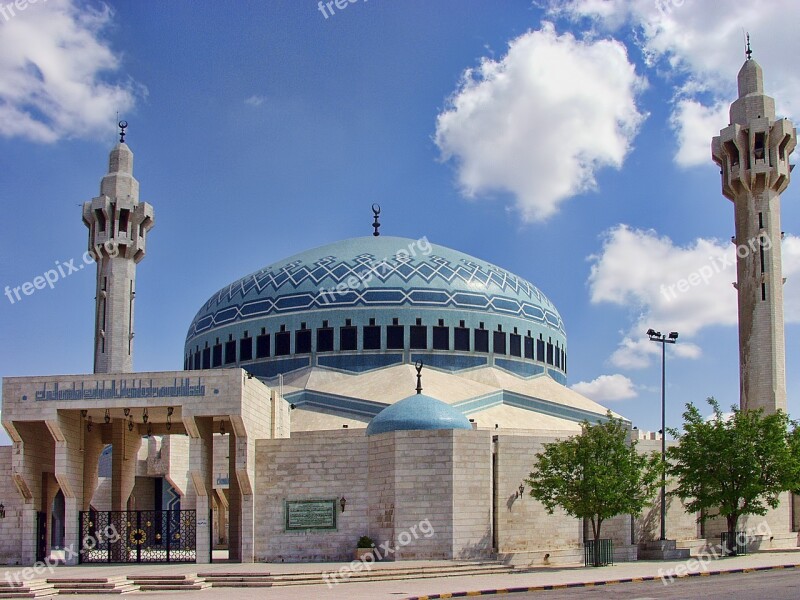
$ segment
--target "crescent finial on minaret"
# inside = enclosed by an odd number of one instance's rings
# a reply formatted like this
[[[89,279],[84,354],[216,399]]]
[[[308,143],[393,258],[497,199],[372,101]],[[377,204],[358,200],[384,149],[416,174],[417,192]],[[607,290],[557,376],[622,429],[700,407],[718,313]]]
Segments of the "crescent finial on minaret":
[[[745,52],[747,60],[751,60],[752,56],[752,52],[750,44],[750,38],[749,31],[746,35],[746,52]]]
[[[123,121],[119,121],[118,125],[120,129],[120,143],[125,143],[125,130],[128,126],[128,125],[127,121],[121,120]]]

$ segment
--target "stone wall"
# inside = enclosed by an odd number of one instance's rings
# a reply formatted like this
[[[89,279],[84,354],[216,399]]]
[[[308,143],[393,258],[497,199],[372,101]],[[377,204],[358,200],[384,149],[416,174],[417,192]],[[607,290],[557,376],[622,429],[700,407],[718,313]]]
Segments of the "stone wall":
[[[491,433],[487,431],[472,431],[454,430],[453,435],[453,559],[482,559],[491,555],[493,549],[492,530],[492,460]]]
[[[558,508],[550,516],[543,505],[529,495],[529,486],[525,482],[533,467],[536,453],[544,451],[544,444],[561,439],[570,434],[554,434],[527,435],[495,435],[495,504],[496,508],[495,530],[498,558],[516,565],[537,566],[548,564],[572,564],[583,560],[583,525],[581,520],[570,516]],[[524,485],[524,493],[519,497],[520,483]]]
[[[258,561],[274,562],[351,560],[359,537],[371,534],[366,517],[368,510],[368,489],[367,484],[369,449],[368,439],[362,431],[342,430],[302,433],[283,440],[257,440],[256,445],[256,478],[255,511],[257,515],[255,556]],[[285,531],[285,500],[309,500],[314,499],[336,499],[337,529],[333,531]],[[341,512],[338,501],[342,497],[346,498],[345,511]]]
[[[0,520],[0,564],[20,564],[23,529],[22,509],[24,505],[23,499],[17,491],[13,489],[11,460],[12,446],[1,446],[0,451],[0,475],[3,481],[7,482],[4,493],[0,494],[0,501],[4,505],[5,517]]]
[[[677,496],[670,496],[670,492],[675,489],[675,483],[668,480],[666,488],[666,539],[679,541],[679,545],[693,546],[699,535],[699,528],[696,514],[687,512],[684,504]],[[646,507],[642,513],[634,520],[634,540],[637,544],[660,539],[660,518],[661,510],[660,487],[652,504]],[[648,454],[652,452],[661,453],[661,440],[639,440],[637,444],[637,451],[641,454]],[[667,440],[667,447],[673,445],[677,442]]]
[[[491,444],[489,431],[400,431],[366,437],[363,430],[343,430],[297,433],[289,440],[259,440],[257,444],[256,511],[261,516],[256,525],[256,559],[272,562],[291,561],[334,561],[351,560],[359,537],[367,535],[377,544],[379,555],[388,560],[486,558],[491,554]],[[336,531],[285,532],[285,500],[337,499],[346,498],[346,510],[338,514]]]

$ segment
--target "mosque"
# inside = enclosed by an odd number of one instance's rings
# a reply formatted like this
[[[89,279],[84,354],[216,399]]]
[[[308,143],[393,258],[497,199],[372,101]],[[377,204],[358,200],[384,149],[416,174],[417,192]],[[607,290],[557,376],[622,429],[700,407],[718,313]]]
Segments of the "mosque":
[[[360,536],[368,536],[383,549],[383,559],[500,559],[513,564],[536,565],[578,562],[583,555],[585,524],[559,511],[551,515],[526,493],[524,481],[544,444],[580,432],[580,423],[606,421],[608,409],[567,387],[568,349],[565,325],[556,307],[535,285],[495,265],[427,240],[379,236],[379,207],[374,206],[374,235],[328,244],[273,263],[224,287],[202,304],[188,327],[181,371],[133,372],[135,268],[146,255],[146,239],[155,223],[154,207],[141,200],[123,124],[98,196],[83,204],[82,218],[89,231],[89,249],[98,254],[93,374],[8,377],[3,379],[2,422],[14,444],[0,448],[0,471],[12,483],[0,497],[0,561],[27,565],[65,547],[67,563],[210,562],[216,549],[226,549],[230,561],[350,561]],[[636,560],[640,543],[656,538],[658,506],[637,520],[627,514],[608,521],[603,534],[613,539],[616,560]],[[766,145],[777,144],[774,166],[753,161],[753,168],[771,168],[788,178],[788,155],[794,147],[794,129],[771,113],[747,118],[717,150],[748,143],[743,127],[770,127],[790,137],[768,137]],[[697,520],[675,500],[667,509],[669,535],[688,549],[704,542]],[[750,79],[761,77],[759,67],[748,59],[740,74],[740,95],[764,94]],[[787,512],[773,530],[782,542],[795,538]],[[642,450],[656,449],[658,441],[644,440]]]

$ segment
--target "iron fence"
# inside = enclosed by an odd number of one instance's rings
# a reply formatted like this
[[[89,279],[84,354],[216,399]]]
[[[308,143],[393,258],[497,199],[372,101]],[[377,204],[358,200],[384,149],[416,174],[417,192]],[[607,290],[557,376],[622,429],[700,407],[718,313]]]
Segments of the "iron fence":
[[[585,566],[593,566],[597,567],[602,566],[613,565],[613,540],[609,539],[599,539],[597,546],[594,540],[584,541],[584,558]]]

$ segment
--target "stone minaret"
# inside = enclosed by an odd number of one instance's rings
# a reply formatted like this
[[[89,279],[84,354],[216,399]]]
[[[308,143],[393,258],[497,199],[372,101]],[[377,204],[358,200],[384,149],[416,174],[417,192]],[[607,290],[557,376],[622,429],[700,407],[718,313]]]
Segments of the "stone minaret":
[[[740,366],[740,406],[742,410],[762,408],[768,413],[786,409],[784,314],[781,250],[780,195],[789,184],[792,167],[788,159],[796,144],[796,131],[788,119],[776,119],[774,99],[764,94],[762,68],[752,59],[748,38],[747,59],[738,74],[738,99],[730,106],[730,123],[712,142],[713,159],[721,169],[723,195],[734,203],[735,235],[732,239],[737,247],[737,280]]]
[[[110,153],[108,172],[101,182],[99,196],[83,204],[83,221],[89,229],[88,249],[97,260],[94,373],[127,373],[133,370],[133,330],[136,264],[144,258],[146,234],[154,224],[154,211],[150,204],[139,201],[139,183],[133,176],[133,154],[124,141],[126,122],[120,122],[120,141]]]

